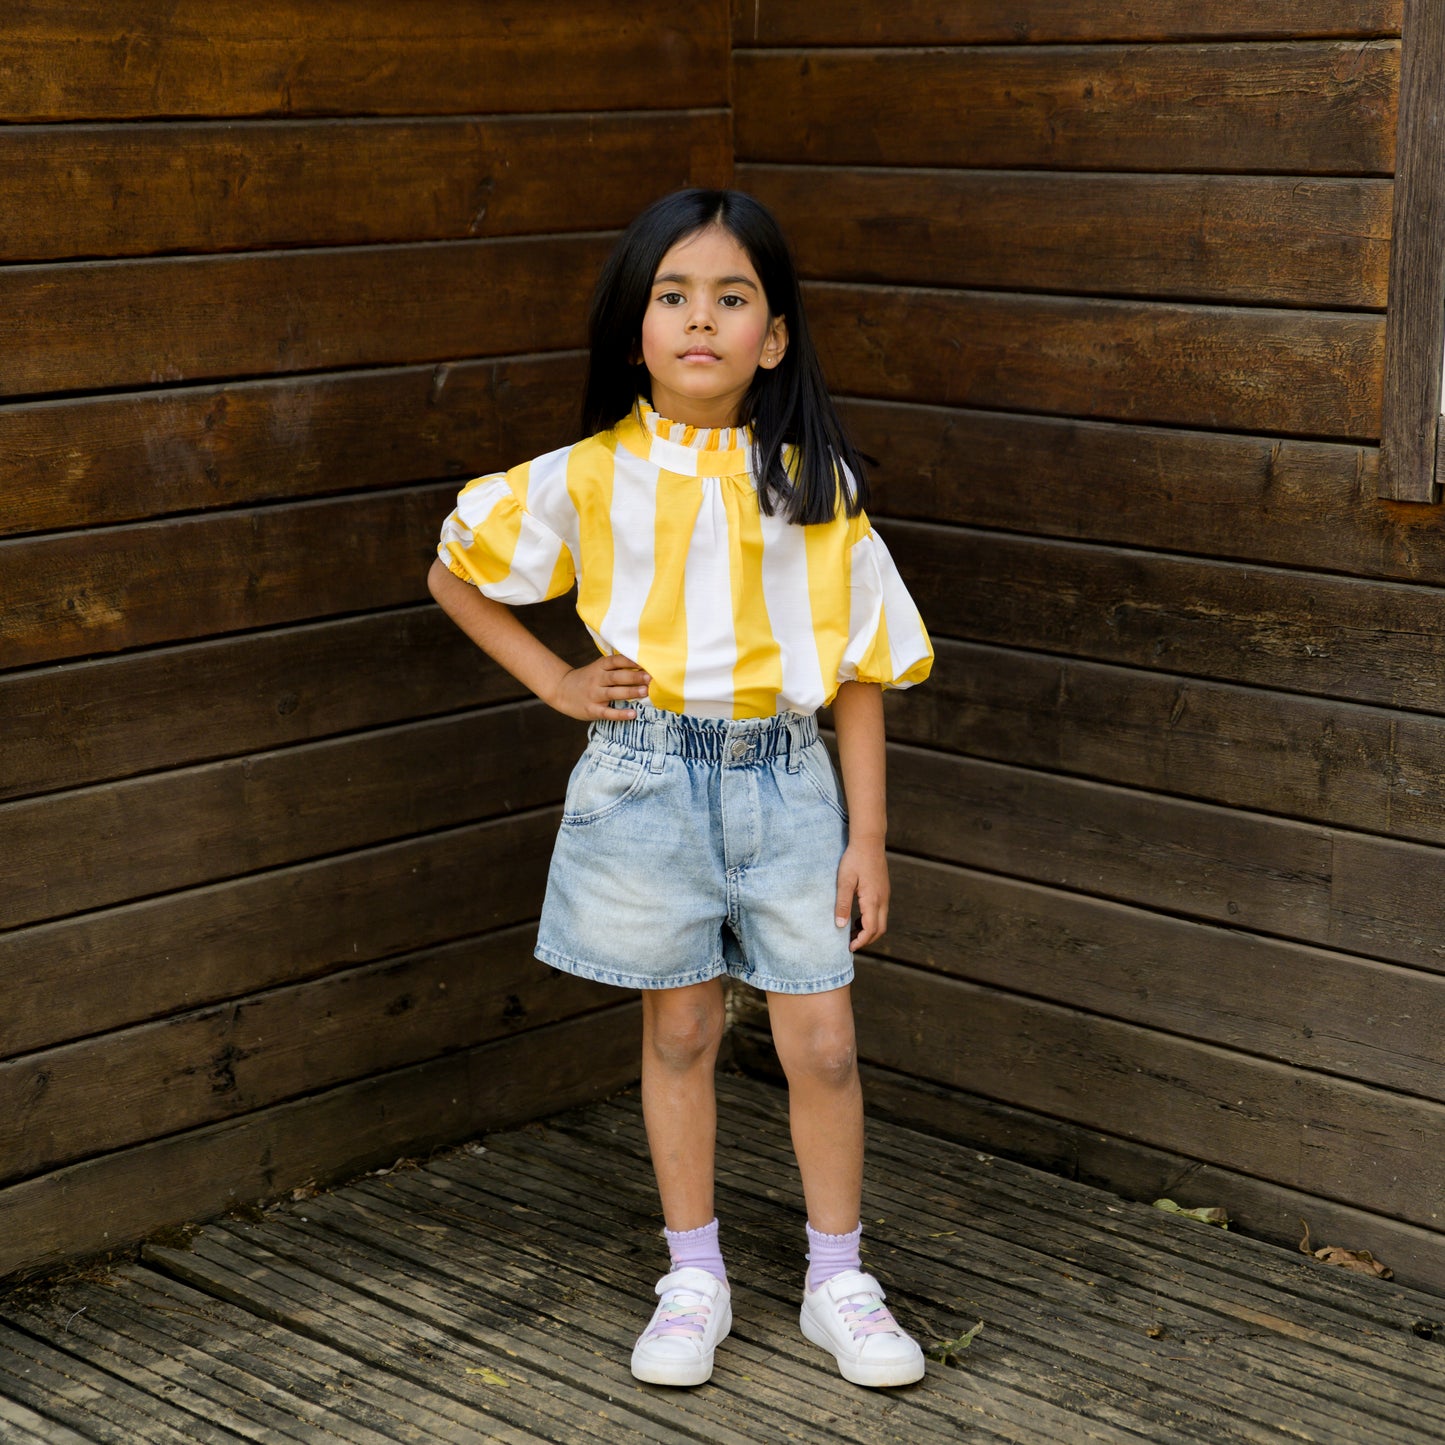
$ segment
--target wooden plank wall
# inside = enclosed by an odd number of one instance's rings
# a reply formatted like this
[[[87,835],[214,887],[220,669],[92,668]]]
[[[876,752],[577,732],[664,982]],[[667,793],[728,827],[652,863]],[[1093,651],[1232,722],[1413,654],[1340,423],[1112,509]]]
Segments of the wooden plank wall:
[[[857,983],[861,1045],[876,1108],[1145,1197],[1227,1206],[1245,1228],[1292,1245],[1306,1217],[1317,1240],[1373,1249],[1409,1281],[1444,1289],[1445,947],[1439,880],[1445,865],[1445,513],[1376,500],[1401,11],[1399,0],[1222,0],[1126,5],[1113,0],[899,0],[746,0],[735,13],[736,181],[777,208],[795,239],[827,368],[863,447],[879,458],[877,515],[939,641],[936,678],[890,703],[895,926]],[[768,1063],[755,1015],[738,1042],[760,1068]]]
[[[566,770],[582,736],[477,657],[426,598],[423,573],[459,479],[530,456],[574,436],[587,295],[614,231],[651,197],[684,183],[725,184],[731,172],[727,7],[719,0],[678,7],[605,0],[325,0],[128,0],[121,6],[18,0],[6,7],[0,112],[0,939],[0,1274],[134,1238],[144,1231],[590,1096],[636,1076],[635,1002],[555,975],[530,958],[530,938]],[[588,648],[576,620],[554,610],[542,624],[559,646]]]

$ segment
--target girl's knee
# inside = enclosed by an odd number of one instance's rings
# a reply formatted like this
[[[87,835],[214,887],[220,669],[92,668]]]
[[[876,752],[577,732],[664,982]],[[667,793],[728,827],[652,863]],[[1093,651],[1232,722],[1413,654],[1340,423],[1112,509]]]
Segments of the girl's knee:
[[[721,1003],[710,998],[671,998],[668,990],[645,1000],[646,1024],[644,1031],[644,1047],[660,1062],[670,1069],[685,1069],[715,1057],[721,1043],[725,1018]]]
[[[831,1088],[844,1088],[852,1085],[858,1077],[856,1040],[850,1019],[844,1024],[823,1024],[807,1030],[779,1048],[779,1055],[790,1082],[802,1077]]]

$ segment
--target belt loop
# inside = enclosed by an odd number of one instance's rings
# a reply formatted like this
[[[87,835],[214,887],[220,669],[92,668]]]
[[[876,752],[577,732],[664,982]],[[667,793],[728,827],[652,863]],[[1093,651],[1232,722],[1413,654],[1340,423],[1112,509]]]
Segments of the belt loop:
[[[789,716],[786,720],[787,754],[787,770],[791,775],[800,772],[802,762],[802,725]]]
[[[648,720],[645,729],[646,740],[649,748],[649,769],[652,774],[657,775],[663,773],[668,743],[668,723],[661,717]]]

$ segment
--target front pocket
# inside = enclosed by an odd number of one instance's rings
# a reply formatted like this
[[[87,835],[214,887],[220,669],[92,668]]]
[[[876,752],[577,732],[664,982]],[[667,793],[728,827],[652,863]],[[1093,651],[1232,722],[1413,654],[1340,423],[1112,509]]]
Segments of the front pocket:
[[[622,807],[641,791],[648,775],[647,765],[630,759],[621,759],[605,754],[587,752],[574,769],[567,788],[562,822],[564,826],[584,826],[608,817]]]
[[[820,742],[814,742],[802,750],[800,757],[800,771],[820,797],[846,823],[847,812],[835,769],[825,746]]]

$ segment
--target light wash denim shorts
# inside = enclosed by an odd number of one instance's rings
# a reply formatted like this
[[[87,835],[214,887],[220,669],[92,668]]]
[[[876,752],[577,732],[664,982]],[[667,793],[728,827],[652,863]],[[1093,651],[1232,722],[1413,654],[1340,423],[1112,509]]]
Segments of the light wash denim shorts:
[[[846,842],[846,814],[835,772],[813,718],[789,713],[762,719],[722,720],[669,713],[641,703],[636,720],[599,721],[590,728],[588,747],[571,775],[541,918],[536,956],[557,969],[605,983],[646,990],[690,985],[728,974],[765,991],[804,995],[842,987],[854,977],[848,930],[834,924],[838,865]]]

